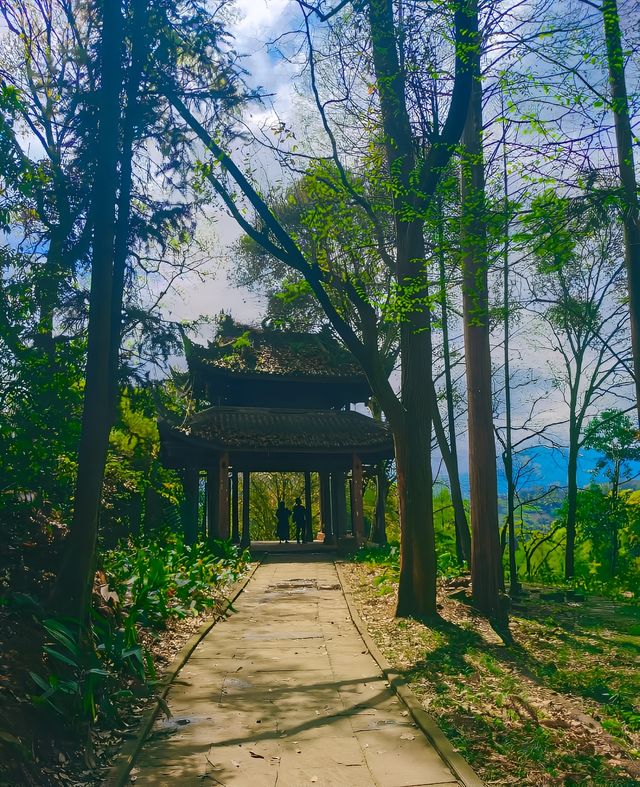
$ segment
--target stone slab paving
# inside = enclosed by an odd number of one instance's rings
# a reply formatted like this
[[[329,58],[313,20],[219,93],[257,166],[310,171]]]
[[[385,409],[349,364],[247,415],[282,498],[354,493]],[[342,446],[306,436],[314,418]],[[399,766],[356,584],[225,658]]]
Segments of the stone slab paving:
[[[214,628],[200,644],[171,687],[167,700],[174,718],[157,721],[133,770],[135,785],[228,785],[254,787],[372,787],[418,787],[422,786],[455,787],[459,784],[451,771],[408,716],[371,657],[351,619],[333,562],[327,558],[274,556],[261,565],[235,604],[237,612]]]

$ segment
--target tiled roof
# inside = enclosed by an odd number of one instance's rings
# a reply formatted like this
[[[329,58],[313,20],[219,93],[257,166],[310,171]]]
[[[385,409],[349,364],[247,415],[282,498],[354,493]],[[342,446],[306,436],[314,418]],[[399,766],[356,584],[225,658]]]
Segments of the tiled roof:
[[[327,332],[311,333],[297,333],[240,325],[228,320],[220,329],[214,341],[206,347],[190,343],[187,348],[187,357],[191,370],[225,370],[241,375],[262,375],[305,378],[364,378],[363,371],[353,356]]]
[[[179,429],[183,436],[209,443],[213,448],[237,450],[318,451],[323,452],[355,450],[359,448],[387,450],[392,453],[392,439],[388,426],[355,411],[225,407],[212,407],[193,416],[187,424]]]

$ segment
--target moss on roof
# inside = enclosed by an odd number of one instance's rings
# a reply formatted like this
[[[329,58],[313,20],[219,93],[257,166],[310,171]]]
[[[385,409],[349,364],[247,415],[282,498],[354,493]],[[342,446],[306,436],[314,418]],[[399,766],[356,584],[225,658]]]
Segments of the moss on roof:
[[[355,358],[325,330],[317,333],[301,333],[287,332],[268,327],[259,328],[236,323],[228,316],[220,321],[218,332],[214,340],[205,347],[191,343],[187,345],[187,359],[191,370],[207,368],[230,371],[241,374],[309,378],[365,378],[362,370]]]

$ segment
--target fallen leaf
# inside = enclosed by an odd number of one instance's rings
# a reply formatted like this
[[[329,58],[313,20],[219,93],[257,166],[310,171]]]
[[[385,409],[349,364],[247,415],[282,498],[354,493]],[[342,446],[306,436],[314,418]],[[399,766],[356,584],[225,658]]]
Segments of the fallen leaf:
[[[402,733],[400,737],[401,740],[414,740],[415,738],[414,734],[408,733]]]

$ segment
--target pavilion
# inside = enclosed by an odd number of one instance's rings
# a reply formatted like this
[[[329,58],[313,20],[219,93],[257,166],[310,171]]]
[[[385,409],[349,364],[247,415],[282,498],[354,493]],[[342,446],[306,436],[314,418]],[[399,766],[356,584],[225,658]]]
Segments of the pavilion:
[[[183,524],[187,541],[196,541],[199,529],[199,479],[202,471],[206,471],[206,531],[208,539],[232,539],[246,546],[250,544],[249,500],[251,472],[302,472],[305,479],[305,506],[311,514],[311,473],[319,473],[320,520],[325,544],[334,544],[350,534],[360,543],[364,538],[363,495],[363,468],[393,456],[393,441],[387,425],[350,408],[354,404],[367,402],[371,395],[369,384],[354,358],[326,331],[315,333],[296,333],[238,325],[229,317],[222,318],[216,338],[206,347],[184,340],[190,383],[199,411],[180,425],[160,419],[161,455],[164,466],[182,471],[185,489]],[[242,474],[242,530],[239,521],[239,474]],[[313,540],[309,515],[305,540]],[[348,518],[347,491],[350,496],[351,514]]]

